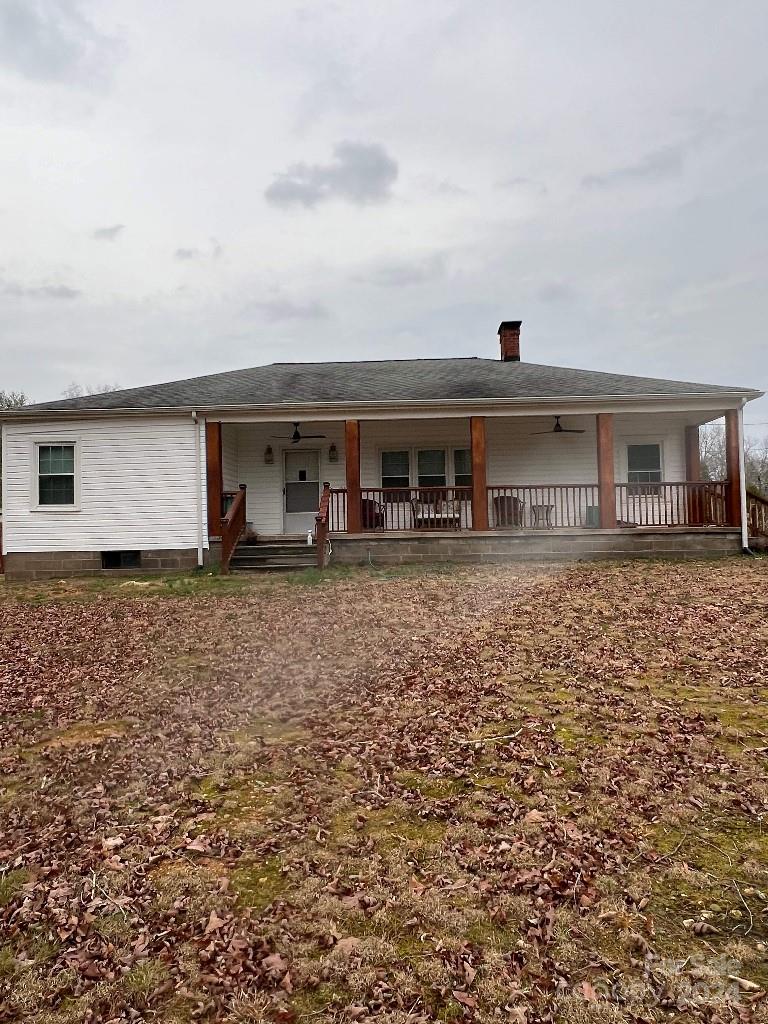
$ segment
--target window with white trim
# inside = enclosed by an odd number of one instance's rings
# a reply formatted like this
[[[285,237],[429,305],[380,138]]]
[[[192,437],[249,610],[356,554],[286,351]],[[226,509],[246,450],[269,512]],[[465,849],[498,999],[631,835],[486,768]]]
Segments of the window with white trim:
[[[76,480],[75,444],[36,444],[37,504],[42,507],[57,506],[75,506],[76,498]]]
[[[661,444],[629,444],[627,448],[627,479],[629,483],[639,484],[662,482]]]

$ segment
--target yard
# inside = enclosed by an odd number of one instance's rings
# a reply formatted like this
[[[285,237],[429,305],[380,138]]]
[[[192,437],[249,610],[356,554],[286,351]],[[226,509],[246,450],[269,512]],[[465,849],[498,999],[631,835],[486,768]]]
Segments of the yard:
[[[0,1018],[52,1024],[109,1021],[367,1021],[619,1022],[670,1018],[766,1020],[768,977],[768,561],[736,559],[724,562],[422,570],[247,580],[228,578],[6,585],[0,589],[2,747],[0,751]]]

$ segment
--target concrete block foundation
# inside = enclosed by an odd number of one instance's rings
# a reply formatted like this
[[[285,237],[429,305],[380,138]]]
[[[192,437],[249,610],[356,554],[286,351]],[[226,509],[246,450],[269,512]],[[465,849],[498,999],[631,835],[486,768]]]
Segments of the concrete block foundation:
[[[718,528],[696,530],[668,528],[661,529],[572,530],[440,533],[408,534],[336,534],[331,537],[331,565],[373,564],[378,565],[447,562],[464,563],[557,562],[637,558],[696,558],[721,557],[738,553],[741,549],[740,531],[734,529]]]
[[[54,552],[9,552],[4,557],[5,577],[9,580],[27,580],[58,579],[79,576],[129,576],[169,573],[197,568],[197,548],[187,549],[158,549],[142,550],[140,567],[128,569],[102,569],[101,552],[58,551]]]

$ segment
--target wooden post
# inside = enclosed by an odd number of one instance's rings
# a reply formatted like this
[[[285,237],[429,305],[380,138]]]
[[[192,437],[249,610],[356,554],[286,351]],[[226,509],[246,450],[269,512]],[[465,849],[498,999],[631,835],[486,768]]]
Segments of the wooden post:
[[[206,421],[205,428],[207,505],[208,531],[209,538],[221,538],[223,477],[222,470],[222,426],[220,422],[214,421]]]
[[[597,458],[599,507],[600,527],[604,529],[613,529],[617,527],[616,512],[616,501],[614,463],[613,413],[596,414]]]
[[[701,465],[699,431],[698,425],[685,427],[685,482],[699,482],[701,478]],[[701,489],[695,488],[686,488],[687,498],[686,504],[687,510],[687,524],[693,526],[701,526],[704,521],[704,510]]]
[[[685,470],[686,474],[685,479],[690,482],[699,482],[701,479],[701,464],[699,434],[699,427],[696,425],[685,427]]]
[[[471,456],[472,470],[472,530],[487,531],[489,527],[488,520],[488,504],[486,458],[486,426],[485,417],[479,416],[470,417]]]
[[[360,475],[360,425],[358,420],[346,420],[345,425],[345,449],[346,471],[347,505],[347,532],[352,533],[358,533],[362,531],[362,521]]]
[[[738,410],[732,409],[725,412],[725,437],[727,486],[726,507],[726,517],[727,525],[735,527],[741,526],[740,459],[739,416]]]

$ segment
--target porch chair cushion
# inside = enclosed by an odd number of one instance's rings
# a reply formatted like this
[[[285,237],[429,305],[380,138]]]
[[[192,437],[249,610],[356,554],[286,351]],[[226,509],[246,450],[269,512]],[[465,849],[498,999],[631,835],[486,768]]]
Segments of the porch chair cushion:
[[[421,501],[413,499],[411,503],[414,527],[419,528],[427,528],[431,525],[458,525],[460,521],[460,508],[458,503],[452,500]]]

